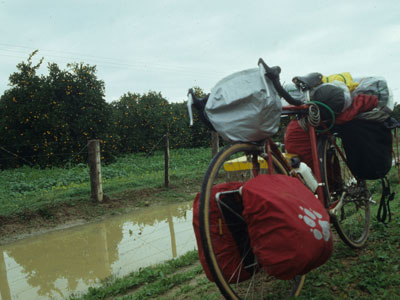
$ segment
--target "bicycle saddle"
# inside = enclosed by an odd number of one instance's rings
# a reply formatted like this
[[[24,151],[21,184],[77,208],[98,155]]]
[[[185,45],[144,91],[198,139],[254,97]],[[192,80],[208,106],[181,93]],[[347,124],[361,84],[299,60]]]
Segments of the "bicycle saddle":
[[[310,90],[322,83],[322,79],[323,75],[321,73],[315,72],[309,74],[305,76],[297,76],[292,79],[293,83],[300,89],[303,91]]]

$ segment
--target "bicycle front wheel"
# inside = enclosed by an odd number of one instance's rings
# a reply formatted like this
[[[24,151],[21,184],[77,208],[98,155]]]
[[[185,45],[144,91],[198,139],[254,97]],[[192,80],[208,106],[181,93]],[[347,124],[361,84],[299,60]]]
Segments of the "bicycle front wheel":
[[[348,245],[353,248],[360,248],[365,245],[369,234],[370,218],[370,207],[371,195],[366,185],[365,181],[357,179],[352,173],[348,166],[346,156],[340,138],[333,136],[331,137],[323,136],[319,138],[318,146],[319,156],[321,158],[321,169],[322,179],[325,184],[324,192],[325,200],[325,206],[327,207],[331,217],[331,221],[342,240]]]
[[[250,179],[261,174],[269,174],[268,158],[265,152],[265,146],[243,143],[237,143],[225,147],[211,162],[204,178],[200,195],[199,218],[201,242],[208,267],[219,289],[226,299],[284,299],[290,296],[295,296],[299,294],[304,281],[305,276],[298,276],[293,280],[282,281],[266,274],[258,264],[256,258],[252,253],[248,236],[241,234],[240,245],[236,245],[241,249],[242,259],[234,268],[235,274],[226,275],[221,267],[219,259],[224,254],[215,251],[216,246],[225,236],[220,234],[216,234],[214,229],[217,225],[210,216],[210,209],[213,199],[212,190],[215,185],[228,182],[239,182],[244,183]],[[285,166],[276,156],[272,155],[274,173],[288,175],[288,171]],[[236,225],[245,223],[241,217],[240,212],[235,211],[228,224],[229,229]],[[246,280],[241,280],[241,272],[248,272]],[[242,197],[235,197],[240,201]]]

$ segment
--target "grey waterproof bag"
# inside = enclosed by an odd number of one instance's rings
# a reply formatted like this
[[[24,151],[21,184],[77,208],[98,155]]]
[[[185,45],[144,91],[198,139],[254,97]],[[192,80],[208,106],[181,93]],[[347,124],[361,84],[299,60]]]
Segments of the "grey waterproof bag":
[[[281,101],[272,83],[264,76],[265,72],[261,66],[260,69],[250,69],[235,73],[219,81],[211,91],[208,101],[205,108],[205,113],[217,132],[220,134],[223,139],[230,141],[242,141],[247,142],[263,140],[277,132],[279,128],[282,106]]]
[[[356,79],[359,84],[357,88],[352,92],[352,96],[354,97],[359,94],[363,94],[374,95],[378,98],[378,106],[370,111],[364,112],[360,114],[356,117],[358,119],[379,122],[381,123],[387,120],[391,115],[393,111],[394,107],[394,103],[393,96],[389,87],[386,80],[382,77],[371,76],[358,79]]]

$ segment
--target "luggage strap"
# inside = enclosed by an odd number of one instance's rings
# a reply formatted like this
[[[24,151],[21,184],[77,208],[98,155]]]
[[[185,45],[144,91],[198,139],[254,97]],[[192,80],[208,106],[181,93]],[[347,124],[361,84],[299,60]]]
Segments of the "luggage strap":
[[[377,214],[377,220],[385,225],[391,221],[391,216],[390,201],[394,200],[395,193],[390,191],[390,185],[389,181],[386,176],[383,178],[381,178],[382,188],[382,193],[378,211]],[[387,223],[386,219],[388,219]]]

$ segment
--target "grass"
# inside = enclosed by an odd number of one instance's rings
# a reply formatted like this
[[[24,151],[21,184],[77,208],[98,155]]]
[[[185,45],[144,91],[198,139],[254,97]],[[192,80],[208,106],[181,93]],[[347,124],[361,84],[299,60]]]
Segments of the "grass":
[[[393,211],[395,211],[392,222],[387,226],[377,222],[375,218],[376,209],[374,209],[373,221],[370,237],[365,248],[358,250],[353,250],[349,248],[341,242],[336,243],[333,256],[326,264],[317,270],[312,271],[307,277],[305,286],[299,299],[400,299],[400,226],[400,215],[398,212],[400,207],[398,203],[393,203]]]
[[[111,278],[104,281],[102,287],[98,288],[90,288],[87,294],[81,296],[71,296],[69,300],[78,300],[76,299],[88,300],[105,299],[122,295],[124,296],[120,299],[142,299],[159,295],[166,292],[175,285],[181,284],[194,278],[202,272],[201,266],[197,263],[198,259],[197,251],[191,251],[180,257],[155,266],[147,267],[132,273],[122,278]],[[191,267],[187,271],[175,272],[178,270]]]
[[[63,203],[78,201],[90,201],[90,184],[88,165],[80,164],[69,168],[60,168],[40,169],[27,167],[11,170],[0,171],[0,216],[8,216],[23,213],[27,211],[45,211],[47,207]],[[133,154],[120,157],[112,164],[102,166],[103,191],[108,197],[131,190],[137,190],[164,186],[164,153],[157,152],[148,158],[145,154]],[[211,149],[179,149],[170,151],[170,181],[172,185],[184,185],[195,180],[201,179],[211,157]]]
[[[389,224],[385,225],[377,221],[376,216],[379,204],[381,193],[381,186],[379,181],[374,181],[369,183],[369,187],[373,193],[373,199],[378,203],[371,207],[371,223],[370,235],[366,245],[364,248],[357,250],[350,249],[341,241],[336,242],[334,246],[334,253],[328,262],[316,270],[314,270],[307,275],[306,282],[299,299],[400,299],[400,205],[399,201],[400,193],[399,180],[397,172],[394,168],[389,174],[392,190],[396,192],[395,200],[391,202],[392,220]]]

